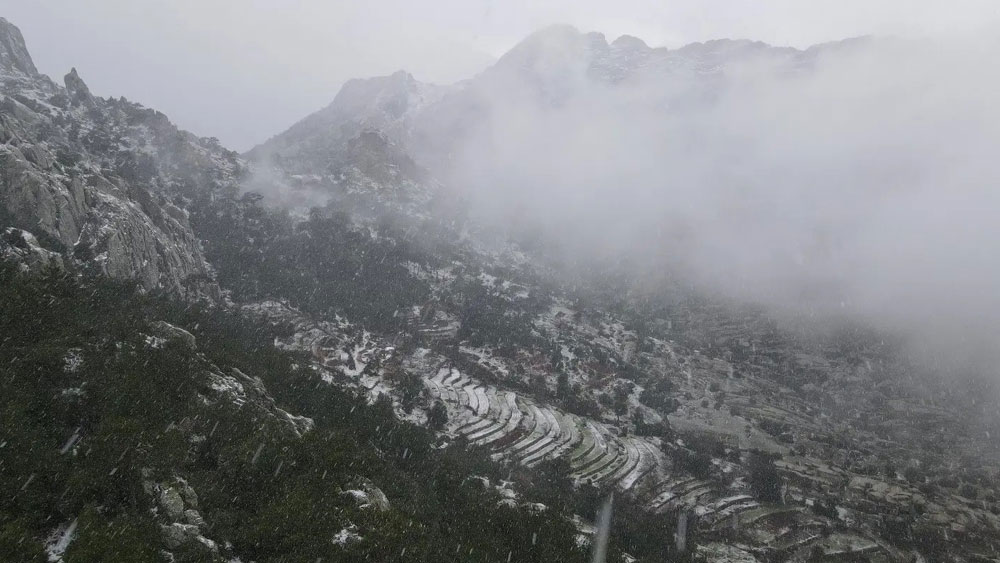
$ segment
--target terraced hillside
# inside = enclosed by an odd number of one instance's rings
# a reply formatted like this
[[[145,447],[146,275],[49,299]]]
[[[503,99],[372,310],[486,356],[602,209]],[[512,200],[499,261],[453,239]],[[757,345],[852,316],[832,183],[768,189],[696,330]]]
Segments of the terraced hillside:
[[[625,415],[615,415],[611,409],[600,409],[595,417],[570,412],[552,393],[531,387],[532,375],[517,380],[518,365],[510,358],[469,347],[446,349],[438,339],[422,337],[419,328],[411,333],[418,344],[398,347],[346,323],[313,323],[285,305],[269,303],[250,307],[276,321],[296,323],[296,335],[282,345],[312,352],[315,361],[343,376],[341,383],[364,388],[373,401],[384,393],[395,399],[398,416],[426,424],[432,407],[440,402],[448,414],[441,431],[444,439],[484,450],[500,463],[536,467],[547,460],[563,460],[569,476],[577,485],[624,492],[652,512],[684,517],[711,554],[713,542],[742,542],[747,553],[756,557],[791,557],[822,552],[834,558],[879,555],[895,560],[907,559],[907,548],[887,540],[880,531],[895,526],[912,531],[915,545],[933,549],[957,541],[974,549],[987,548],[1000,525],[990,502],[966,503],[958,493],[897,475],[872,475],[869,467],[888,457],[865,451],[866,441],[848,442],[818,405],[774,382],[751,375],[736,376],[738,366],[665,341],[636,352],[637,358],[652,357],[675,370],[677,406],[668,414],[645,405],[637,384]],[[761,492],[751,469],[756,452],[770,452],[780,490],[774,499]],[[419,378],[419,398],[408,412],[400,399],[409,384],[403,373]],[[602,345],[621,348],[624,332],[607,331]],[[925,471],[931,472],[931,458],[911,445],[904,454],[927,463]],[[584,344],[563,331],[563,345],[583,353]],[[541,314],[543,325],[563,312]],[[837,461],[838,450],[855,460]],[[577,333],[599,334],[582,325]],[[646,427],[659,416],[654,434]],[[917,538],[916,533],[941,535]]]

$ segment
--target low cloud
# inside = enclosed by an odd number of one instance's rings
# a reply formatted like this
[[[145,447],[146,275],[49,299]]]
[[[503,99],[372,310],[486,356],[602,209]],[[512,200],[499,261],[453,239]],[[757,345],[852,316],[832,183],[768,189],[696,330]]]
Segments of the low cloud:
[[[478,117],[456,145],[446,167],[450,181],[467,189],[482,218],[539,231],[573,262],[619,256],[649,272],[671,269],[706,287],[742,299],[814,313],[852,315],[894,330],[904,329],[965,356],[990,355],[1000,331],[1000,115],[1000,43],[992,36],[912,41],[886,39],[846,42],[803,55],[784,50],[737,58],[720,73],[653,70],[613,85],[592,78],[585,65],[530,68],[544,79],[526,90],[522,76],[482,75],[472,92]],[[533,58],[535,66],[552,62]]]

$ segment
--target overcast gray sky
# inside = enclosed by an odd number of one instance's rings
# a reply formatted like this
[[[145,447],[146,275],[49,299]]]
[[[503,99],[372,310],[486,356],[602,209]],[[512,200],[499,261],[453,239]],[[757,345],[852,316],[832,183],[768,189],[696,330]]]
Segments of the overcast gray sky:
[[[1000,8],[994,0],[619,0],[432,0],[372,0],[365,2],[306,0],[44,0],[20,1],[0,0],[0,13],[21,28],[38,68],[58,80],[74,65],[98,96],[124,96],[167,113],[177,124],[200,135],[217,136],[229,147],[243,151],[330,102],[344,80],[407,69],[424,81],[451,82],[475,73],[527,34],[551,23],[565,23],[605,33],[611,39],[623,33],[639,36],[652,45],[673,47],[694,41],[725,37],[758,39],[774,44],[799,46],[864,34],[917,36],[969,32],[1000,21]]]

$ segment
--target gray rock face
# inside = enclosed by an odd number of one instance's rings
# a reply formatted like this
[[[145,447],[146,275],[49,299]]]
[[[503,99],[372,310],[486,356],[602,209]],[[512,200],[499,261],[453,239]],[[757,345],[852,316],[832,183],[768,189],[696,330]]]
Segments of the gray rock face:
[[[22,35],[19,29],[4,18],[0,17],[0,68],[10,70],[15,69],[29,75],[36,75],[38,72],[28,52]]]
[[[164,509],[166,517],[175,521],[181,519],[184,515],[184,503],[180,494],[176,488],[172,487],[165,487],[160,494],[159,503]]]
[[[78,179],[56,177],[48,173],[44,166],[49,164],[48,159],[40,160],[41,166],[27,157],[34,153],[34,146],[28,144],[27,153],[18,147],[9,145],[0,146],[0,199],[13,225],[34,231],[39,235],[71,245],[77,241],[86,218],[86,199],[83,186]]]
[[[177,549],[186,544],[192,543],[199,540],[200,536],[200,531],[197,526],[190,524],[184,524],[176,522],[169,525],[161,525],[161,530],[165,547],[172,549]]]

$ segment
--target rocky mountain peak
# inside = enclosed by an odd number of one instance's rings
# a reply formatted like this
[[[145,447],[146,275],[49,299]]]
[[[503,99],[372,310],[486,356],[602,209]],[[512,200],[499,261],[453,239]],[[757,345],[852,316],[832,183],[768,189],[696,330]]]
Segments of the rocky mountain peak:
[[[566,25],[557,25],[542,29],[530,35],[511,49],[499,59],[494,69],[505,70],[509,69],[533,72],[545,72],[587,61],[597,54],[608,50],[607,41],[601,33],[593,32],[584,34],[574,27]]]
[[[24,44],[24,38],[21,34],[21,30],[4,18],[0,18],[0,68],[7,70],[18,70],[29,75],[38,74],[38,70],[28,53],[28,49]]]
[[[408,72],[401,70],[389,75],[347,81],[329,105],[299,121],[286,131],[249,151],[246,156],[253,161],[264,161],[279,157],[289,169],[310,169],[337,166],[350,154],[355,154],[350,142],[366,131],[378,131],[392,141],[405,144],[413,117],[430,105],[438,101],[449,91],[451,87],[419,82]]]
[[[390,75],[368,79],[354,79],[346,82],[330,106],[340,112],[357,113],[366,113],[376,110],[380,111],[394,118],[398,118],[406,111],[411,93],[415,89],[417,84],[412,75],[405,71],[401,70]]]

